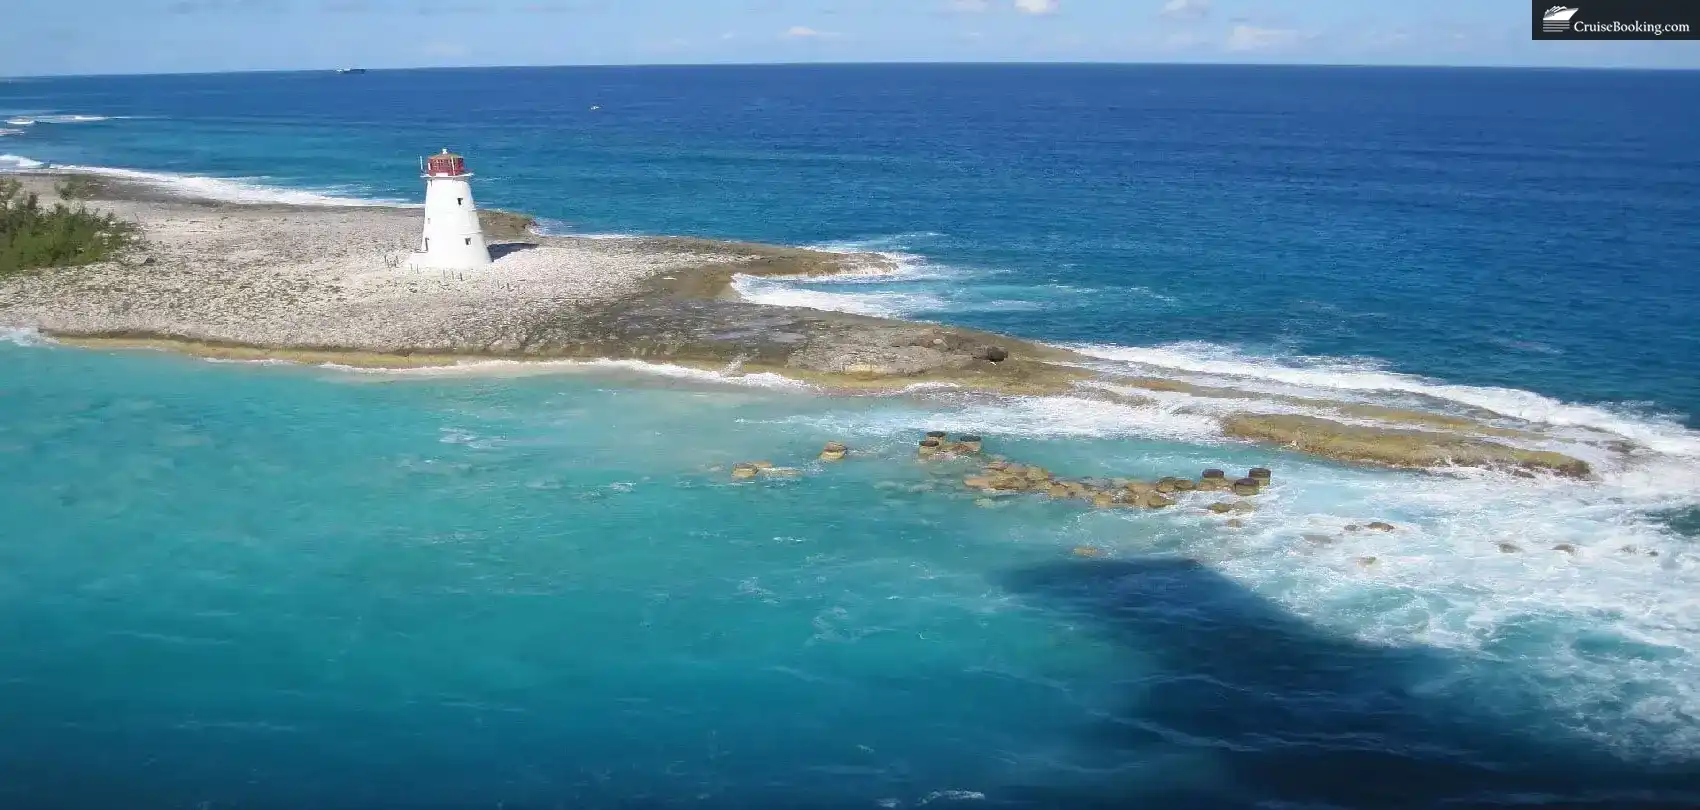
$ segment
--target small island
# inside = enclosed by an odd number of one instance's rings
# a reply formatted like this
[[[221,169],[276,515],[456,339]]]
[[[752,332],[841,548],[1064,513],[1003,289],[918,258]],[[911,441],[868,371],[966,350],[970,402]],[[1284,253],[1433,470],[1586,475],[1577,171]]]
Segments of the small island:
[[[87,347],[167,349],[212,358],[267,359],[384,368],[447,365],[482,360],[634,359],[711,369],[731,375],[766,371],[814,384],[824,392],[901,392],[920,382],[997,395],[1061,395],[1149,405],[1144,393],[1271,401],[1304,413],[1199,411],[1219,420],[1226,435],[1345,461],[1406,468],[1458,465],[1586,478],[1591,470],[1583,460],[1545,449],[1537,427],[1492,414],[1462,415],[1265,394],[1120,373],[1068,349],[964,328],[748,302],[737,297],[732,282],[738,274],[801,277],[890,271],[885,256],[680,237],[587,238],[539,235],[524,214],[478,211],[492,262],[474,271],[412,268],[405,257],[421,231],[422,210],[374,205],[300,206],[224,202],[189,196],[157,185],[99,175],[23,174],[8,212],[27,194],[89,226],[83,252],[0,271],[0,327],[33,329],[62,343]]]

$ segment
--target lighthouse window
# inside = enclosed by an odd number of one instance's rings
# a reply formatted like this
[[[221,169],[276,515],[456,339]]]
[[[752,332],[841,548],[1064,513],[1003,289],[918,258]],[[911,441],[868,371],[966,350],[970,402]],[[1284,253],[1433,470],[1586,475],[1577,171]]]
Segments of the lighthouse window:
[[[471,241],[469,237],[464,240],[465,244],[469,246]]]
[[[464,203],[464,198],[457,198],[457,206],[459,205],[463,205]]]

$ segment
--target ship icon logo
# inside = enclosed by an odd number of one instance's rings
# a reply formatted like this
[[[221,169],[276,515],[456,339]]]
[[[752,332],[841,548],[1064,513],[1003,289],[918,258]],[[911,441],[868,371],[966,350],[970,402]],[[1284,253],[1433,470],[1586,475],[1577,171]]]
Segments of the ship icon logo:
[[[1559,33],[1570,29],[1572,17],[1578,12],[1579,8],[1562,6],[1553,6],[1545,12],[1542,17],[1543,30],[1548,33]]]

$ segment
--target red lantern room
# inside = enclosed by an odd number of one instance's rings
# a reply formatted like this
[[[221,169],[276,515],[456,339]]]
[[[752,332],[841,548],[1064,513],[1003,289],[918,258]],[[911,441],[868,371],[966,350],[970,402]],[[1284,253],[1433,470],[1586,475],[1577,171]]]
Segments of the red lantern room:
[[[424,159],[424,173],[426,177],[460,177],[467,176],[463,157],[445,149],[439,154],[430,156]]]

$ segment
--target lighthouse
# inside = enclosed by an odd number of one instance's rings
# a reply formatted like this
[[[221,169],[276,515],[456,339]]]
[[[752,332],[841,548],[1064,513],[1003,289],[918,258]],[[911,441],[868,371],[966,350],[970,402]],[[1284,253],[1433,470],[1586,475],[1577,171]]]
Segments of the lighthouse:
[[[441,153],[421,159],[422,178],[426,181],[425,220],[420,250],[412,255],[408,263],[412,269],[473,269],[490,265],[492,261],[483,237],[469,182],[471,174],[466,171],[464,158],[445,149]]]

